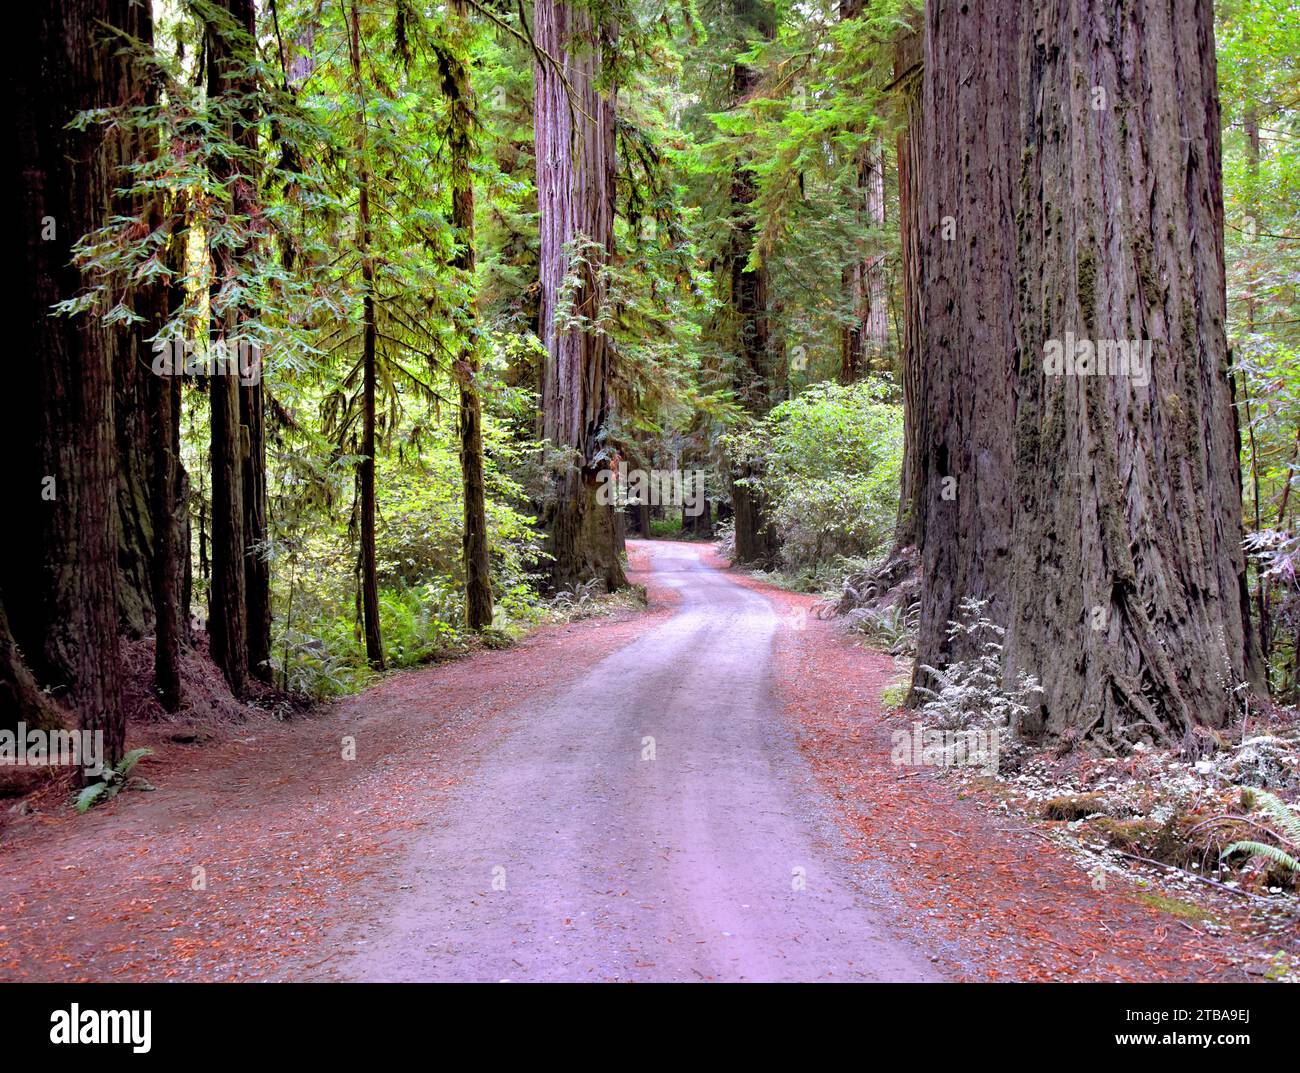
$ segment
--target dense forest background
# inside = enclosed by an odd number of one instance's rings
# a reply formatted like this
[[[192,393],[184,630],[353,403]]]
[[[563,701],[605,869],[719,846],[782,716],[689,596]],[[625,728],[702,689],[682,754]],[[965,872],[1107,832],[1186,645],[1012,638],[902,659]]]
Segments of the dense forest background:
[[[25,276],[1,432],[16,519],[0,578],[5,701],[28,722],[82,720],[122,753],[127,718],[228,696],[266,705],[285,694],[324,698],[362,689],[379,672],[510,637],[546,617],[623,596],[622,542],[631,534],[708,539],[792,586],[826,592],[874,642],[916,656],[916,686],[972,649],[950,626],[968,599],[1010,633],[998,675],[1043,697],[1017,709],[1023,733],[1121,746],[1145,735],[1166,743],[1230,725],[1248,693],[1293,704],[1300,686],[1294,483],[1300,449],[1300,155],[1300,20],[1283,0],[1180,1],[1158,18],[1143,4],[913,4],[908,0],[684,3],[319,0],[56,1],[23,12],[14,40],[8,137],[20,192],[10,243]],[[1057,387],[1039,372],[1044,340],[1061,332],[1157,340],[1151,384]],[[621,466],[675,476],[688,495],[611,510],[597,496],[601,473]]]

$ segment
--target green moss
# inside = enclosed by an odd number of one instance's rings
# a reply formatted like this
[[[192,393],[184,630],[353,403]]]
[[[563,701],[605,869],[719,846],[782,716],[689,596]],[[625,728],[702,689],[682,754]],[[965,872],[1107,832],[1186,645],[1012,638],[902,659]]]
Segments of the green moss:
[[[1097,813],[1104,813],[1106,809],[1104,799],[1101,794],[1087,793],[1079,795],[1064,795],[1053,798],[1044,803],[1042,814],[1045,819],[1052,820],[1075,821]]]
[[[902,707],[906,701],[910,686],[909,682],[903,677],[890,683],[883,688],[880,695],[880,701],[883,708],[890,709]]]
[[[1079,309],[1088,331],[1091,332],[1095,320],[1096,304],[1097,265],[1095,255],[1091,249],[1091,237],[1081,242],[1077,261],[1076,292]]]
[[[1212,922],[1216,919],[1212,913],[1190,902],[1175,898],[1154,894],[1143,893],[1136,896],[1140,902],[1179,918],[1184,919]]]

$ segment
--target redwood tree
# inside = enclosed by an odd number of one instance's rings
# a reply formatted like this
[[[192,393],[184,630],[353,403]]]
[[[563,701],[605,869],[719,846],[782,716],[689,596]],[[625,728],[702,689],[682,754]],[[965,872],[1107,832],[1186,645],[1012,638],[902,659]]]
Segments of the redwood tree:
[[[841,380],[846,383],[856,381],[871,372],[874,360],[876,371],[881,371],[888,349],[888,303],[884,256],[878,253],[863,257],[842,271],[842,281],[849,310],[849,321],[841,328]],[[871,146],[859,147],[855,157],[859,199],[856,208],[858,222],[875,230],[883,230],[886,220],[883,143],[876,139]],[[839,0],[840,19],[858,18],[865,12],[865,0]]]
[[[762,263],[750,265],[755,238],[754,202],[757,192],[752,160],[742,151],[732,168],[730,195],[731,209],[731,234],[724,256],[724,275],[730,286],[730,313],[735,329],[735,365],[734,386],[739,401],[748,414],[760,418],[774,405],[777,379],[773,366],[767,268]],[[753,475],[749,462],[734,466],[729,478],[734,518],[735,549],[738,561],[774,565],[778,551],[777,531],[769,524],[763,498],[759,491],[744,481]],[[764,0],[737,0],[735,16],[743,32],[769,40],[776,31],[774,11]],[[761,73],[752,65],[738,60],[732,67],[732,105],[744,103],[758,88]]]
[[[140,92],[138,73],[113,39],[114,30],[133,32],[135,14],[129,0],[51,0],[14,9],[9,63],[11,164],[18,201],[11,219],[12,262],[21,266],[14,360],[3,403],[2,433],[10,502],[26,512],[31,523],[12,526],[0,576],[6,623],[0,623],[0,694],[22,706],[18,714],[51,715],[45,704],[32,705],[32,683],[54,689],[79,716],[84,729],[103,731],[108,760],[122,755],[125,733],[119,681],[114,383],[115,345],[121,336],[98,316],[51,317],[51,306],[79,295],[85,282],[72,262],[72,243],[104,222],[112,210],[118,167],[130,150],[124,132],[101,125],[68,126],[81,110],[126,104]]]
[[[603,315],[608,289],[603,273],[612,254],[614,215],[614,103],[597,85],[603,51],[610,40],[611,28],[596,22],[585,3],[566,0],[539,0],[534,7],[534,38],[541,54],[534,67],[536,180],[539,214],[540,333],[547,355],[541,379],[542,431],[547,440],[571,453],[571,463],[554,479],[545,514],[552,583],[558,587],[601,578],[610,590],[626,584],[618,548],[612,507],[597,501],[598,474],[607,465],[600,453],[611,406],[611,354],[606,335],[594,323]],[[572,274],[576,285],[566,288],[565,279]]]
[[[1178,740],[1198,725],[1222,728],[1239,708],[1236,685],[1263,686],[1250,626],[1243,554],[1238,443],[1225,332],[1222,175],[1211,0],[1142,1],[1119,8],[1094,0],[1025,3],[1019,52],[1024,152],[1016,154],[1022,211],[1017,234],[1019,405],[1015,447],[1017,510],[1007,672],[1028,671],[1043,683],[1042,728],[1055,735]],[[1150,347],[1150,360],[1118,375],[1056,375],[1044,360],[1047,344],[1070,334],[1098,345],[1122,340]]]
[[[248,619],[245,557],[248,549],[244,500],[244,451],[238,378],[217,368],[209,378],[210,418],[210,459],[212,483],[212,562],[210,584],[209,631],[212,655],[236,696],[245,692],[248,676]],[[238,117],[231,115],[233,98],[248,93],[244,49],[250,47],[255,15],[253,0],[221,0],[207,29],[208,98],[219,103],[235,143],[247,147],[252,135],[244,110],[237,105]],[[245,246],[212,245],[214,275],[212,336],[231,345],[239,338],[240,305],[222,291],[234,285]],[[214,178],[226,187],[232,216],[251,207],[250,181],[236,160],[228,159],[215,169]]]
[[[919,131],[912,131],[904,165],[904,271],[916,305],[906,319],[905,393],[908,403],[908,496],[923,579],[917,661],[919,685],[924,665],[939,666],[970,653],[948,637],[948,621],[958,618],[962,598],[988,599],[990,616],[1005,623],[1012,529],[1016,347],[1016,292],[1014,274],[1018,164],[1020,157],[1017,36],[1020,19],[1019,0],[991,0],[974,6],[958,0],[932,0],[926,5]]]

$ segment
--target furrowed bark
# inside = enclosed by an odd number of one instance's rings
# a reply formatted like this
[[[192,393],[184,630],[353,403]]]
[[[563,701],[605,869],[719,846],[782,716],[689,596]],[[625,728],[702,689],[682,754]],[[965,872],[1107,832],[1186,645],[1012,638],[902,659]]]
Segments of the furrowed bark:
[[[1020,155],[1017,39],[1020,17],[1018,0],[992,0],[976,5],[957,0],[933,0],[926,7],[919,153],[909,157],[907,185],[921,195],[904,209],[915,212],[915,262],[906,253],[907,271],[915,271],[918,307],[907,316],[908,360],[905,382],[915,421],[908,428],[910,498],[923,581],[914,686],[927,684],[922,665],[940,666],[971,655],[968,644],[948,637],[948,622],[959,618],[962,598],[988,600],[987,615],[1002,624],[1009,615],[1008,589],[1013,517],[1013,445],[1016,358],[1015,223]]]
[[[555,445],[569,449],[574,459],[552,483],[543,518],[552,560],[548,565],[552,585],[560,588],[600,578],[610,590],[627,585],[617,546],[613,508],[597,501],[598,474],[607,466],[601,445],[611,407],[611,357],[606,336],[587,324],[603,315],[607,289],[603,274],[613,250],[614,190],[614,106],[611,98],[596,88],[603,47],[612,28],[594,24],[585,7],[560,0],[539,0],[534,9],[534,35],[539,48],[562,63],[563,75],[549,62],[537,62],[534,68],[537,187],[540,222],[541,337],[548,353],[541,378],[542,434]],[[564,279],[572,271],[579,283],[569,295],[562,294]],[[562,317],[559,306],[568,297]]]
[[[1033,730],[1068,739],[1094,731],[1111,740],[1189,741],[1196,726],[1224,727],[1239,709],[1238,684],[1261,690],[1262,671],[1251,627],[1242,548],[1242,509],[1235,410],[1227,362],[1220,137],[1211,4],[1206,0],[1131,3],[1118,7],[1092,0],[1026,4],[1020,78],[1024,145],[1019,172],[1023,208],[1018,233],[1020,359],[1017,452],[1018,516],[1007,670],[1039,676],[1046,691]],[[1052,340],[1068,349],[1067,332],[1094,345],[1106,369],[1090,374],[1054,371],[1043,360]],[[1112,369],[1120,340],[1144,348],[1122,371]]]
[[[248,630],[245,556],[248,548],[243,497],[243,471],[245,447],[241,421],[238,378],[226,370],[214,369],[209,377],[210,419],[210,461],[212,476],[211,570],[208,623],[211,653],[236,697],[246,693],[248,674]],[[242,90],[231,25],[224,22],[209,26],[207,39],[209,96],[214,97]],[[213,251],[215,290],[239,271],[240,250],[217,246]],[[219,313],[214,309],[213,337],[229,342],[237,337],[240,312],[232,307]],[[221,7],[236,27],[247,28],[253,17],[252,0],[223,0]],[[236,185],[247,180],[236,176],[233,164],[226,163],[215,177],[224,184]],[[232,211],[239,211],[234,204],[238,192],[231,190]]]
[[[10,63],[12,158],[16,204],[10,226],[12,262],[23,265],[15,351],[23,357],[11,363],[11,379],[1,403],[9,502],[34,514],[16,527],[0,573],[11,640],[4,639],[11,697],[31,715],[45,718],[44,704],[31,695],[31,682],[51,687],[90,731],[103,731],[107,759],[120,758],[126,737],[119,682],[115,431],[113,399],[116,334],[93,312],[74,319],[50,317],[51,305],[79,294],[84,282],[72,263],[71,246],[81,236],[104,223],[112,209],[117,170],[129,150],[122,134],[94,124],[82,131],[67,126],[82,109],[126,104],[137,91],[137,75],[111,39],[112,30],[132,27],[131,5],[124,0],[54,1],[16,8]],[[34,674],[30,681],[14,667],[19,644]]]
[[[748,263],[755,239],[752,204],[756,195],[755,180],[746,160],[738,160],[733,169],[731,182],[732,236],[726,254],[726,271],[730,285],[730,310],[735,328],[736,356],[734,386],[739,402],[749,414],[759,418],[768,412],[776,400],[776,381],[772,352],[767,269],[762,263],[751,267]],[[728,479],[734,512],[736,560],[767,566],[775,565],[779,552],[778,535],[768,521],[765,501],[759,489],[743,482],[758,475],[747,462],[731,466]],[[739,0],[735,18],[769,40],[775,33],[775,20],[771,8],[760,0]],[[758,88],[760,73],[749,64],[735,63],[732,69],[732,102],[745,101]]]

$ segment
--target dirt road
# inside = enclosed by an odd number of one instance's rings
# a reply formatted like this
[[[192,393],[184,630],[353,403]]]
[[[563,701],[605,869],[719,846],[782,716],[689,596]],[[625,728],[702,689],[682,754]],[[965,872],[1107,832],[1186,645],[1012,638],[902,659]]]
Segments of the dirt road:
[[[1240,897],[1212,909],[1220,928],[1165,912],[1159,875],[1097,889],[1086,868],[1048,838],[1049,823],[1001,811],[997,798],[927,771],[898,771],[890,734],[914,716],[881,711],[880,697],[900,668],[837,624],[808,617],[815,598],[781,591],[724,565],[703,545],[636,542],[632,577],[650,586],[650,608],[543,627],[510,648],[389,675],[368,691],[301,718],[199,726],[167,722],[132,727],[131,743],[156,750],[139,768],[159,792],[127,793],[79,817],[55,783],[43,798],[0,813],[0,980],[910,980],[1209,980],[1261,978],[1278,946],[1268,933],[1243,943]]]
[[[770,600],[701,561],[698,546],[651,544],[654,579],[680,593],[677,614],[606,658],[547,702],[517,706],[507,733],[481,755],[477,769],[434,808],[406,866],[408,890],[342,969],[342,975],[364,980],[686,980],[918,980],[936,977],[925,956],[888,933],[872,882],[853,873],[807,765],[774,708],[772,642],[780,620]]]

